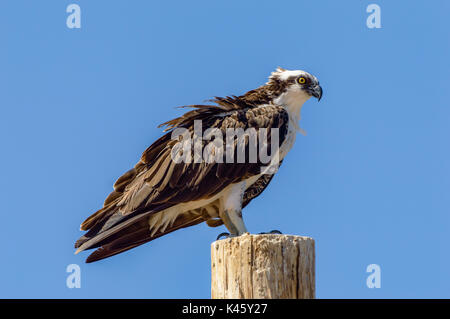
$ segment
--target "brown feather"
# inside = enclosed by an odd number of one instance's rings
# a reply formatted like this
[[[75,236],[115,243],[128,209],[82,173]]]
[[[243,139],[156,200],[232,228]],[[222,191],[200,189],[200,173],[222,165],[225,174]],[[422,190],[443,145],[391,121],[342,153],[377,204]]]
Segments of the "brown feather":
[[[184,218],[186,219],[180,218],[176,220],[173,226],[168,228],[163,232],[159,232],[152,236],[150,234],[148,223],[141,224],[139,228],[132,231],[128,229],[123,231],[123,235],[118,234],[116,239],[108,243],[104,244],[98,249],[88,256],[86,263],[89,263],[103,259],[131,249],[148,242],[182,228],[189,227],[200,223],[204,221],[203,217],[199,216],[194,219]]]

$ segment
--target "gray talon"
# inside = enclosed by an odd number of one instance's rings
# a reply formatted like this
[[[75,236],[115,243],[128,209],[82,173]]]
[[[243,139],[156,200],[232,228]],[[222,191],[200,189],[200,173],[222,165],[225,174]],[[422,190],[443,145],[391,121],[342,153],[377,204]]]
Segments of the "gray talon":
[[[219,234],[216,239],[216,240],[220,240],[222,237],[229,238],[230,236],[230,234],[226,232],[222,232],[224,233]]]
[[[278,230],[273,230],[269,232],[262,232],[258,234],[282,234],[282,232]]]

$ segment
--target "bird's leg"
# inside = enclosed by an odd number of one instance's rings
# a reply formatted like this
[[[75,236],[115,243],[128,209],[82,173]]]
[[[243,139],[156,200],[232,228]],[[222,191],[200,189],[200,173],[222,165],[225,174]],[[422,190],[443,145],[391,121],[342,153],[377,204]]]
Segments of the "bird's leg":
[[[234,184],[223,197],[221,200],[221,208],[219,212],[219,216],[221,220],[224,224],[230,233],[228,237],[233,237],[241,235],[247,232],[244,222],[242,218],[242,209],[243,195],[245,191],[245,182],[246,181]],[[222,233],[218,238],[222,237]]]
[[[233,209],[225,209],[224,211],[219,214],[221,219],[226,227],[230,233],[230,237],[238,236],[243,234],[247,232],[247,230],[243,221],[242,216],[241,210]]]

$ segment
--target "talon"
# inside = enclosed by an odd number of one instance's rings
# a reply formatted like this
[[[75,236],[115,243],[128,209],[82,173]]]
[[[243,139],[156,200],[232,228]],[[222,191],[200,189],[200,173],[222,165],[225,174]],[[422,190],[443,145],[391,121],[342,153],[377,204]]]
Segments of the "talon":
[[[273,230],[269,232],[262,232],[258,234],[282,234],[282,232],[278,230]]]
[[[219,234],[216,239],[216,240],[220,240],[222,237],[229,238],[230,236],[230,234],[226,232],[222,232],[224,233]]]

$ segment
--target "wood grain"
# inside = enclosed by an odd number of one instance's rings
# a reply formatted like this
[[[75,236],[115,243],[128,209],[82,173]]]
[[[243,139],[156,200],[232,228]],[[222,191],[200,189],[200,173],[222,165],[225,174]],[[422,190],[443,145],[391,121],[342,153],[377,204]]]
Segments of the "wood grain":
[[[315,260],[314,239],[307,237],[289,235],[267,234],[255,235],[245,234],[238,237],[220,240],[212,243],[211,248],[211,266],[212,272],[211,295],[213,299],[302,299],[315,298]]]

